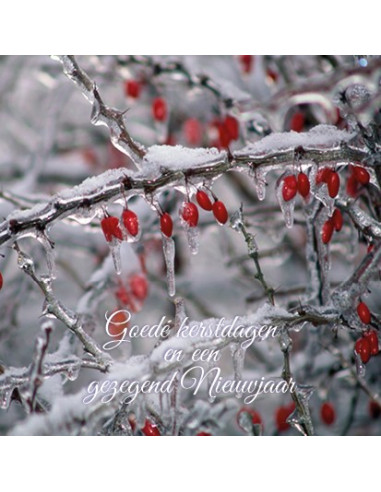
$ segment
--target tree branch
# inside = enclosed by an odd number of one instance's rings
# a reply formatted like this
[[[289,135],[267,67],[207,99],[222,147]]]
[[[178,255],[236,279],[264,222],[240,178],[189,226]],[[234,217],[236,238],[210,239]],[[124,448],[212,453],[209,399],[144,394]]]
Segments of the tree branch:
[[[112,143],[120,150],[129,156],[135,164],[139,167],[139,162],[144,156],[146,151],[143,145],[134,141],[127,130],[124,121],[124,112],[119,111],[104,104],[96,85],[87,74],[85,71],[80,68],[74,56],[70,55],[60,55],[56,57],[62,64],[65,75],[75,83],[80,89],[85,97],[93,105],[91,122],[95,125],[104,125],[108,127],[110,131]]]

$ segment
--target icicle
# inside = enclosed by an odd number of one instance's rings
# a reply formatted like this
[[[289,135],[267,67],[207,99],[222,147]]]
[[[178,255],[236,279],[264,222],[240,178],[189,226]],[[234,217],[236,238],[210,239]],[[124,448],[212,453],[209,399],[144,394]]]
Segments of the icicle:
[[[188,245],[192,254],[194,255],[198,253],[199,245],[199,231],[198,227],[190,227],[186,224],[184,225],[187,237]]]
[[[257,167],[259,168],[255,168],[253,173],[254,179],[254,184],[258,198],[262,202],[265,198],[266,192],[266,171],[261,167]]]
[[[286,228],[292,228],[294,221],[294,216],[295,198],[290,199],[292,200],[286,201],[284,200],[282,191],[283,187],[284,175],[278,181],[276,185],[276,193],[277,197],[282,213],[284,217]]]
[[[109,243],[111,253],[114,265],[115,270],[118,276],[119,275],[121,274],[121,257],[120,253],[121,243],[117,239],[113,239],[111,243]]]
[[[52,243],[44,232],[39,232],[36,237],[38,241],[42,244],[46,253],[46,260],[50,277],[53,279],[57,278],[56,277],[56,270],[55,259],[54,244]]]
[[[234,376],[235,381],[242,381],[242,373],[244,365],[245,349],[242,348],[240,343],[233,343],[230,347],[233,362]],[[241,398],[243,393],[237,392],[236,395],[237,398]]]
[[[174,267],[175,251],[175,245],[174,241],[172,237],[169,238],[163,234],[162,235],[163,247],[163,251],[166,265],[167,277],[167,281],[168,293],[171,297],[175,295],[175,271]]]

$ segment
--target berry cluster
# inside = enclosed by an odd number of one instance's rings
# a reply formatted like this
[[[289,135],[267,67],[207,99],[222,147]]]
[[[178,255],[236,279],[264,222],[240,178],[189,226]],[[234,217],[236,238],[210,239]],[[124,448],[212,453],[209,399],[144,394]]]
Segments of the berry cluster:
[[[379,351],[378,335],[377,331],[373,329],[369,329],[364,333],[362,337],[357,340],[355,344],[355,351],[359,356],[364,364],[365,364],[370,360],[371,356],[377,355]],[[357,313],[362,323],[366,324],[370,324],[371,320],[371,314],[368,307],[364,302],[360,302],[357,307]]]
[[[283,181],[282,196],[285,202],[292,200],[298,192],[304,198],[308,198],[310,191],[310,183],[308,177],[304,172],[300,172],[297,177],[294,174],[286,176]]]
[[[118,217],[108,215],[107,212],[101,222],[101,227],[104,235],[107,242],[111,242],[115,239],[120,241],[134,239],[139,235],[139,221],[137,216],[134,212],[129,209],[125,208],[122,213],[121,219],[119,221]]]

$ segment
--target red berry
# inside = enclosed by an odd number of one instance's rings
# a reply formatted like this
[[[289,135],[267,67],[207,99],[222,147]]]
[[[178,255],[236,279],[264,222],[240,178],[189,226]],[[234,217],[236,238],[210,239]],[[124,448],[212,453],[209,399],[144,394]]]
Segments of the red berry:
[[[371,355],[377,355],[379,351],[379,348],[378,335],[376,330],[370,330],[365,333],[365,337],[368,341],[370,345],[370,349]]]
[[[212,206],[213,214],[216,219],[220,224],[224,224],[227,222],[228,218],[228,213],[224,204],[222,201],[216,200]]]
[[[304,129],[305,119],[303,113],[299,112],[295,112],[297,113],[294,113],[291,119],[290,125],[290,129],[296,132],[300,132]]]
[[[262,423],[262,419],[259,413],[257,412],[253,409],[249,407],[242,407],[239,411],[236,416],[236,420],[238,425],[241,429],[245,430],[241,425],[240,419],[242,414],[245,413],[249,414],[252,424],[259,425],[263,424]]]
[[[365,337],[361,337],[363,338],[358,339],[355,344],[355,351],[360,357],[363,363],[366,364],[369,360],[371,355],[371,351],[369,342]]]
[[[301,172],[298,174],[297,183],[298,191],[301,196],[305,198],[309,195],[310,191],[310,183],[308,177],[305,173]]]
[[[137,215],[132,211],[128,209],[125,209],[122,214],[122,221],[124,226],[128,233],[132,236],[137,236],[139,231],[139,221]]]
[[[129,80],[125,82],[125,94],[130,97],[135,99],[139,97],[141,90],[141,85],[138,81],[134,80]]]
[[[381,408],[378,404],[378,403],[372,400],[370,400],[369,403],[369,413],[372,419],[378,419],[381,414]]]
[[[335,420],[336,416],[334,408],[332,404],[328,402],[326,402],[322,404],[320,411],[322,422],[329,426],[333,424]]]
[[[105,238],[107,242],[111,242],[113,238],[114,237],[120,240],[123,240],[123,236],[119,223],[119,219],[116,217],[110,216],[108,216],[101,220],[101,225]]]
[[[330,176],[333,171],[331,169],[327,168],[323,168],[318,171],[316,176],[315,181],[317,185],[324,183],[327,183]]]
[[[189,226],[190,227],[196,227],[198,223],[199,215],[197,207],[194,203],[190,202],[184,202],[181,211],[181,215],[183,219]]]
[[[285,177],[283,181],[282,195],[284,200],[285,201],[289,201],[294,198],[297,192],[298,186],[297,180],[295,176],[296,175],[290,175],[286,177]]]
[[[3,285],[3,277],[1,271],[0,273],[0,290],[2,289]]]
[[[346,183],[346,190],[347,194],[353,198],[354,198],[357,196],[358,190],[358,182],[354,174],[353,174],[349,176]]]
[[[141,429],[143,433],[147,436],[159,436],[161,435],[159,430],[157,426],[147,419],[146,419],[144,427]]]
[[[203,431],[198,433],[197,432],[196,436],[211,436],[211,434]]]
[[[253,63],[253,56],[251,55],[240,55],[239,58],[242,65],[243,71],[245,73],[250,73]]]
[[[193,145],[198,145],[201,143],[202,137],[202,128],[200,123],[197,119],[193,118],[190,118],[185,121],[183,129],[188,144]]]
[[[153,117],[156,121],[160,121],[161,122],[166,120],[167,118],[167,106],[166,101],[162,98],[158,97],[153,100],[152,107],[152,111]]]
[[[132,293],[137,299],[142,301],[146,299],[148,292],[148,284],[146,279],[143,275],[137,274],[135,274],[130,277],[129,282],[130,288]]]
[[[368,171],[364,168],[359,166],[355,166],[353,169],[353,174],[356,179],[359,183],[363,185],[367,185],[368,184],[370,180],[370,176]]]
[[[226,116],[223,124],[231,140],[237,140],[239,137],[239,125],[237,120],[233,117],[228,115],[229,116]]]
[[[218,123],[219,144],[221,148],[227,148],[230,144],[232,139],[230,134],[227,128],[224,123]]]
[[[204,191],[200,190],[198,190],[196,194],[196,198],[197,202],[201,208],[207,211],[211,211],[213,207],[212,203],[209,197]]]
[[[167,213],[166,212],[161,215],[160,220],[160,225],[161,231],[164,235],[168,237],[168,238],[172,236],[173,228],[173,222],[171,216]]]
[[[277,409],[275,417],[276,422],[276,426],[279,432],[282,432],[288,430],[290,426],[286,421],[290,414],[290,408],[287,406],[282,406]]]
[[[360,302],[357,307],[357,312],[360,319],[363,323],[368,324],[370,323],[371,319],[371,315],[368,307],[364,302]]]
[[[328,244],[330,241],[332,237],[334,228],[333,221],[330,219],[324,223],[321,231],[321,235],[322,241],[324,244]]]
[[[332,171],[329,176],[328,179],[327,184],[329,195],[331,198],[335,198],[337,195],[339,191],[340,185],[340,180],[339,176],[337,172]]]
[[[332,216],[332,220],[334,228],[336,231],[340,231],[342,229],[343,223],[343,217],[341,212],[339,209],[335,209],[333,214]]]

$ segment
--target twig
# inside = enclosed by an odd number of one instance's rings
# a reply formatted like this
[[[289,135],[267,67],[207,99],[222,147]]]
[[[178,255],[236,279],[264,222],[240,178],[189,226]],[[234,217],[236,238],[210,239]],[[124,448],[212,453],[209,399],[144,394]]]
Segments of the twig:
[[[110,363],[108,355],[104,353],[90,335],[85,332],[77,315],[62,305],[62,304],[55,296],[51,284],[51,279],[45,278],[43,279],[38,277],[35,271],[33,260],[27,255],[21,251],[16,241],[13,246],[18,254],[18,263],[20,268],[33,279],[33,280],[39,287],[45,296],[46,312],[52,314],[58,319],[62,321],[77,337],[81,342],[85,350],[106,366]]]
[[[35,412],[35,403],[38,389],[41,385],[43,381],[43,360],[45,356],[48,346],[51,332],[53,328],[50,322],[44,323],[42,327],[43,335],[38,337],[36,341],[34,358],[30,368],[29,386],[30,386],[29,392],[31,395],[27,400],[30,412]]]
[[[56,57],[62,64],[65,75],[75,83],[81,90],[83,94],[93,107],[92,117],[91,122],[95,125],[104,125],[109,128],[113,144],[123,152],[129,156],[136,165],[139,165],[140,160],[144,157],[146,151],[142,145],[134,141],[127,130],[124,121],[124,113],[108,106],[104,104],[94,81],[92,81],[85,71],[80,68],[74,56],[70,55],[61,55]]]
[[[246,243],[248,251],[248,255],[253,261],[255,265],[256,271],[255,278],[260,282],[269,301],[274,306],[274,289],[268,285],[263,274],[259,261],[259,254],[255,239],[253,235],[247,231],[247,229],[244,223],[243,210],[242,204],[240,209],[237,213],[232,216],[231,221],[231,226],[236,230],[243,234]]]

